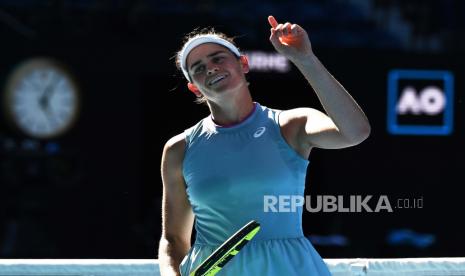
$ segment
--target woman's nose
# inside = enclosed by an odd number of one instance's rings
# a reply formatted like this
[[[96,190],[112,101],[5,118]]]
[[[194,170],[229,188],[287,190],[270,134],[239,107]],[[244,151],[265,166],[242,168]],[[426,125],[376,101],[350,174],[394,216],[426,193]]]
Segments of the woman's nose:
[[[209,68],[208,67],[207,74],[208,75],[210,75],[218,71],[218,67],[217,66],[213,66]]]

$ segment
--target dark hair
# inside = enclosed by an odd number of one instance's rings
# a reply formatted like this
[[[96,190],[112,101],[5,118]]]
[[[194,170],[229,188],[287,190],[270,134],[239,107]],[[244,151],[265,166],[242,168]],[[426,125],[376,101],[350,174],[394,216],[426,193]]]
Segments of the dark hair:
[[[183,44],[180,50],[177,52],[175,62],[176,66],[179,71],[182,71],[181,64],[181,58],[182,51],[184,47],[190,40],[202,35],[213,35],[217,36],[222,39],[226,40],[236,46],[232,38],[229,37],[223,33],[215,31],[216,30],[212,27],[208,27],[210,28],[195,29],[184,37]],[[200,104],[201,103],[206,103],[206,98],[202,95],[196,99],[195,102]]]

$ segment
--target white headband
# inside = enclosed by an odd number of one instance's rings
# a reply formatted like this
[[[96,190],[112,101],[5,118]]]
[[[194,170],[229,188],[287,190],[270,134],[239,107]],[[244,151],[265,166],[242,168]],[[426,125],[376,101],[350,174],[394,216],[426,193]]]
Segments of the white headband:
[[[187,57],[190,52],[196,47],[202,44],[209,43],[213,43],[221,45],[227,48],[232,52],[238,57],[240,57],[240,53],[237,47],[227,40],[223,39],[216,35],[212,34],[203,34],[205,35],[200,35],[193,38],[188,41],[184,46],[181,52],[180,56],[181,64],[181,68],[186,79],[191,82],[188,72],[187,65]]]

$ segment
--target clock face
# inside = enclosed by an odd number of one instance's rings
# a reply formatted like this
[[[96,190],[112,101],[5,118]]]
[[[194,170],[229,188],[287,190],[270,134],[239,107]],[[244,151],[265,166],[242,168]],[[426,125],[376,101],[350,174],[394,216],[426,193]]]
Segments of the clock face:
[[[79,96],[77,87],[73,79],[66,69],[58,63],[48,59],[43,58],[41,59],[33,59],[19,65],[10,77],[7,83],[6,94],[6,111],[16,127],[26,134],[36,138],[51,138],[62,134],[72,126],[77,116],[79,104]]]

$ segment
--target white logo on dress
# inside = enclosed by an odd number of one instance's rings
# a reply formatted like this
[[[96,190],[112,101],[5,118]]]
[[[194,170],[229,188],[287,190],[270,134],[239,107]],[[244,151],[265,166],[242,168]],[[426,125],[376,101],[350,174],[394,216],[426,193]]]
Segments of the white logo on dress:
[[[258,138],[263,135],[266,130],[266,127],[259,127],[255,133],[253,134],[254,138]]]

